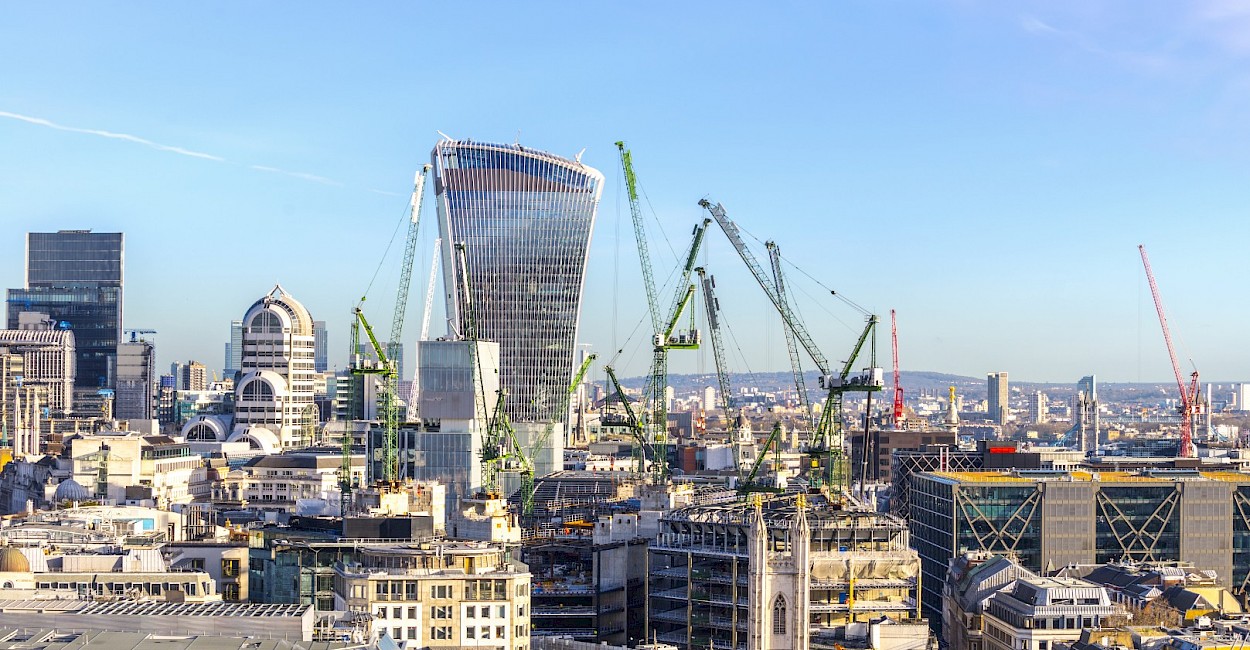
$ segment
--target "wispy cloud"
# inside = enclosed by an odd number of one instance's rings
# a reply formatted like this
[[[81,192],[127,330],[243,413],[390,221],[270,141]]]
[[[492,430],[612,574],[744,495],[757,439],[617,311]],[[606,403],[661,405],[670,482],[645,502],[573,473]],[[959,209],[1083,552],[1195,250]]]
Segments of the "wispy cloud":
[[[327,185],[342,187],[344,184],[338,181],[306,172],[296,172],[268,166],[258,165],[249,165],[249,168],[254,170],[285,175]]]
[[[61,131],[89,135],[137,144],[157,150],[209,161],[233,165],[239,165],[221,156],[171,145],[159,143],[136,135],[105,130],[69,126],[46,119],[7,111],[0,111],[0,117]],[[271,166],[254,164],[241,165],[252,170],[283,175],[320,184],[338,187],[346,187],[344,183],[327,177],[305,172],[293,171]],[[402,196],[401,194],[368,188],[363,188],[367,191],[385,195]]]
[[[1024,15],[1019,18],[1020,27],[1031,34],[1062,40],[1088,53],[1111,60],[1129,67],[1151,72],[1159,72],[1173,70],[1178,63],[1165,55],[1161,54],[1123,49],[1104,46],[1085,34],[1080,32],[1061,28],[1046,22],[1032,15]]]
[[[154,149],[191,157],[221,162],[226,162],[224,158],[210,154],[191,150],[180,147],[162,144],[134,135],[103,130],[82,128],[62,125],[43,118],[34,117],[0,110],[0,117],[16,120],[57,130],[90,135],[126,141],[149,147]]]

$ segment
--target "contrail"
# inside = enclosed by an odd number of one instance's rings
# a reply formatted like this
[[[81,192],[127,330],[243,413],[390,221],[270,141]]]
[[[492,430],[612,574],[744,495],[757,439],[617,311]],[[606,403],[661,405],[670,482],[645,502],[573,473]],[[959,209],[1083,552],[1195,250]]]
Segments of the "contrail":
[[[161,144],[133,135],[102,130],[81,128],[62,125],[42,118],[33,117],[5,111],[0,111],[0,117],[12,119],[67,132],[86,134],[132,142],[160,150],[196,158],[206,159],[218,162],[227,162],[224,158],[218,156],[174,146]]]
[[[309,173],[301,172],[295,172],[269,166],[255,165],[249,165],[250,169],[261,171],[286,175],[318,183],[341,187],[345,184],[338,181]]]
[[[6,118],[62,131],[91,135],[135,143],[158,150],[206,160],[234,165],[239,163],[234,163],[220,156],[159,143],[134,135],[103,130],[67,126],[42,118],[5,111],[0,111],[0,117]],[[245,165],[250,169],[263,172],[280,174],[316,183],[345,188],[345,183],[310,173],[292,171],[265,165]],[[384,194],[401,195],[367,188],[367,191]]]

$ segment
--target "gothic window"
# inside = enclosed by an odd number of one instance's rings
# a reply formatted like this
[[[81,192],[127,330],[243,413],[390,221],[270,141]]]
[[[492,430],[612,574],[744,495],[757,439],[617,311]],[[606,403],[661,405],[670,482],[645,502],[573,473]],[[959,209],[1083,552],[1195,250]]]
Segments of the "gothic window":
[[[786,602],[784,596],[778,595],[774,602],[772,610],[772,630],[774,635],[786,635]]]

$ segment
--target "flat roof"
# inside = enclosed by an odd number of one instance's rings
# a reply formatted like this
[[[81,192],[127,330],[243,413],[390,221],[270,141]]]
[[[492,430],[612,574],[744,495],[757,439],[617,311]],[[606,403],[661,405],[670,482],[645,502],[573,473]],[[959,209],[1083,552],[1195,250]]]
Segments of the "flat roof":
[[[1250,474],[1232,471],[1203,471],[1182,469],[1178,470],[1146,470],[1142,472],[1073,470],[1069,471],[1044,470],[996,471],[935,471],[926,473],[955,483],[1007,483],[1032,484],[1041,481],[1062,481],[1110,483],[1138,483],[1171,484],[1178,480],[1201,480],[1220,481],[1241,484],[1250,484]]]

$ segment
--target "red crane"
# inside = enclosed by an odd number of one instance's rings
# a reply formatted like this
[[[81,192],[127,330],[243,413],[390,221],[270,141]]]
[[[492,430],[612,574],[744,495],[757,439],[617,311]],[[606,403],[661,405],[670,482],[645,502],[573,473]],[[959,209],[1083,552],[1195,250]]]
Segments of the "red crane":
[[[1149,261],[1144,245],[1139,245],[1139,250],[1158,315],[1161,327],[1180,394],[1180,405],[1178,409],[1181,415],[1181,438],[1178,456],[1183,457],[1191,457],[1195,455],[1192,441],[1193,421],[1197,406],[1197,397],[1199,386],[1199,373],[1195,370],[1191,375],[1191,384],[1186,386],[1176,355],[1170,333],[1162,300]]]
[[[891,317],[891,337],[893,364],[893,381],[894,385],[893,406],[893,424],[896,429],[900,426],[904,418],[904,409],[903,392],[900,382],[897,326],[896,321],[895,310],[892,309],[890,313]]]

